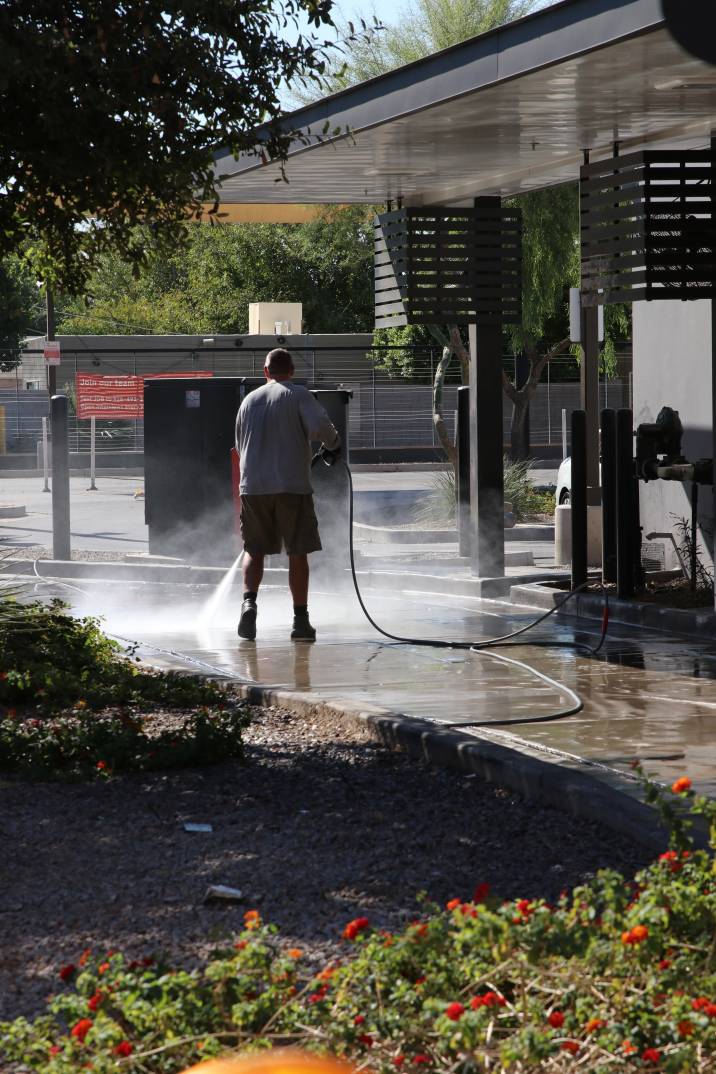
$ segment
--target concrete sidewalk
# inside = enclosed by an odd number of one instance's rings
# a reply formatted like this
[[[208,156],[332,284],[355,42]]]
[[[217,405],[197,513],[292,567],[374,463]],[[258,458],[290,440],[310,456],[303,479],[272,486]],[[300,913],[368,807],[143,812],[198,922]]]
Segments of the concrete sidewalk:
[[[315,646],[289,642],[290,600],[283,587],[261,589],[258,641],[238,643],[235,632],[240,589],[204,624],[200,613],[210,591],[205,587],[139,585],[72,580],[81,589],[63,592],[79,614],[101,614],[110,633],[142,642],[144,658],[164,666],[219,673],[244,683],[247,695],[273,703],[330,706],[355,718],[372,720],[384,735],[443,762],[448,754],[489,778],[643,837],[645,818],[635,819],[639,790],[629,766],[634,757],[642,759],[649,774],[668,783],[687,773],[701,792],[716,794],[716,735],[711,718],[716,709],[716,647],[615,624],[599,657],[579,654],[568,648],[546,649],[527,644],[479,653],[392,643],[374,632],[362,616],[352,591],[312,589],[311,612],[320,634]],[[421,591],[418,577],[410,591],[365,590],[366,603],[379,623],[400,636],[476,640],[502,635],[534,619],[536,611],[498,602]],[[552,619],[528,639],[598,641],[598,623]],[[536,671],[570,687],[584,699],[584,711],[564,719],[535,723],[569,706],[565,689],[545,682]],[[493,725],[504,720],[520,721],[507,728]]]

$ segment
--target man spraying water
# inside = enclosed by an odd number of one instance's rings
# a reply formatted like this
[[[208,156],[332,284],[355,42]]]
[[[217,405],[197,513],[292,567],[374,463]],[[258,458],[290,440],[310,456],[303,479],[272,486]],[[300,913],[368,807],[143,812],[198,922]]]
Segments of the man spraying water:
[[[322,549],[314,507],[310,476],[311,441],[319,441],[332,453],[340,448],[340,437],[325,411],[306,388],[293,383],[294,365],[290,352],[278,347],[268,353],[263,367],[267,383],[246,396],[237,414],[235,441],[240,460],[241,532],[244,548],[243,571],[244,592],[238,634],[241,639],[252,640],[256,637],[257,595],[263,576],[265,555],[278,554],[284,546],[289,562],[289,586],[294,606],[292,640],[314,641],[317,634],[308,616],[309,554]]]

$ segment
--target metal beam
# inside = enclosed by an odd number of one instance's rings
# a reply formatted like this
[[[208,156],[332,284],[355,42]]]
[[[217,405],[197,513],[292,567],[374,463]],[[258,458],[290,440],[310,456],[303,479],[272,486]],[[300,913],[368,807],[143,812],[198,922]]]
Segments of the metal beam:
[[[470,352],[470,428],[471,512],[471,562],[473,573],[481,577],[504,577],[504,510],[502,369],[501,365],[502,335],[501,325],[489,324],[481,326],[471,324],[469,328]]]
[[[587,505],[598,506],[601,502],[601,495],[599,471],[599,353],[598,330],[598,312],[596,307],[583,307],[581,315],[582,358],[580,369],[580,405],[586,416],[586,457],[587,479]]]

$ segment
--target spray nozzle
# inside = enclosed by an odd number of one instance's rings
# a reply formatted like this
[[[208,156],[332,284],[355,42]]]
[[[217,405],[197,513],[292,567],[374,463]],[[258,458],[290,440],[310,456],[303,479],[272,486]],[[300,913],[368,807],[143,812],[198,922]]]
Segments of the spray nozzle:
[[[318,451],[313,456],[311,462],[311,467],[315,466],[320,460],[327,466],[334,466],[340,453],[340,448],[336,448],[332,450],[325,447],[325,445],[321,445]]]

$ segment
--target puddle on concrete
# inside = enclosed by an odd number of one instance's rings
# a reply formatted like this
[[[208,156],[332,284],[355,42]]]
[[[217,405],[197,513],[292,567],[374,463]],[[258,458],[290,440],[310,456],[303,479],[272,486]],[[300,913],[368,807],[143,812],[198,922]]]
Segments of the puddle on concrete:
[[[496,662],[486,655],[394,644],[376,634],[363,617],[352,591],[329,592],[316,586],[311,593],[311,614],[319,634],[315,646],[290,642],[292,608],[286,589],[261,589],[257,642],[239,642],[235,634],[241,590],[236,589],[211,626],[197,633],[196,622],[207,592],[176,588],[170,600],[151,588],[102,585],[84,595],[72,589],[62,593],[78,613],[101,615],[109,632],[166,650],[161,660],[181,662],[171,652],[195,659],[243,680],[396,710],[409,715],[449,723],[540,717],[568,706],[567,693],[540,682],[526,670]],[[536,747],[553,749],[627,772],[630,759],[642,758],[649,773],[667,781],[687,772],[703,792],[716,793],[716,646],[612,624],[605,649],[597,658],[563,649],[543,649],[525,644],[496,651],[523,661],[580,694],[585,704],[582,713],[556,722],[525,724],[509,728],[510,734]],[[487,601],[430,594],[369,592],[364,596],[373,616],[389,631],[408,636],[480,640],[509,632],[536,617],[535,611]],[[575,637],[596,645],[599,624],[548,620],[527,637],[568,641]]]

